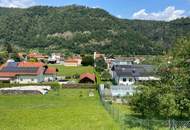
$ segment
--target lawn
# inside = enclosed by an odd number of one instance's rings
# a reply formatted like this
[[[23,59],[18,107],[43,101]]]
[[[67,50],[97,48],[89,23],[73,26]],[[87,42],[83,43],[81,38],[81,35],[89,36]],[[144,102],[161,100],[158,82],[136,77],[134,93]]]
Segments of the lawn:
[[[116,109],[120,111],[121,113],[129,115],[135,115],[135,112],[131,110],[133,109],[130,108],[130,106],[126,105],[113,103],[112,106]]]
[[[86,66],[88,67],[85,66],[71,67],[60,65],[50,65],[48,66],[53,66],[57,68],[59,70],[58,75],[63,76],[71,76],[76,74],[80,74],[79,75],[83,73],[88,73],[86,72],[90,73],[94,73],[94,68],[91,66]]]
[[[52,91],[48,93],[50,94],[44,95],[0,95],[0,130],[119,130],[119,125],[115,122],[113,120],[100,103],[99,98],[96,91],[94,97],[88,97],[88,90],[80,89],[66,89],[58,91]]]

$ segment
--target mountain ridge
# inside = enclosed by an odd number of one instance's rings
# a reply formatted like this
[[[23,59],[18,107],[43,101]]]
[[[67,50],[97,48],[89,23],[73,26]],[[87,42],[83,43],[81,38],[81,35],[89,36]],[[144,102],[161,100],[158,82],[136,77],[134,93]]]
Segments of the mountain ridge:
[[[24,49],[33,48],[37,48],[48,51],[69,51],[75,53],[91,53],[94,51],[98,51],[104,53],[122,54],[126,55],[145,54],[161,54],[171,48],[176,39],[185,36],[189,36],[190,32],[190,18],[184,18],[175,20],[170,22],[158,21],[136,20],[120,19],[112,15],[108,12],[102,9],[96,8],[91,8],[82,6],[74,5],[69,6],[61,7],[37,6],[25,9],[9,8],[0,8],[0,44],[5,44],[9,43],[20,47]]]

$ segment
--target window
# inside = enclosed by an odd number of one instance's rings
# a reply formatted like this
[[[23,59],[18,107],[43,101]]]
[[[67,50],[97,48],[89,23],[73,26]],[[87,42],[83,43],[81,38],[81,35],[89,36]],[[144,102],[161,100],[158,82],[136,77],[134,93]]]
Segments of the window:
[[[129,82],[132,82],[134,80],[131,78],[129,78]]]
[[[23,81],[22,77],[21,79],[20,77],[20,81]]]
[[[34,79],[31,79],[31,81],[34,81]]]
[[[126,82],[128,80],[125,78],[123,78],[123,82]]]

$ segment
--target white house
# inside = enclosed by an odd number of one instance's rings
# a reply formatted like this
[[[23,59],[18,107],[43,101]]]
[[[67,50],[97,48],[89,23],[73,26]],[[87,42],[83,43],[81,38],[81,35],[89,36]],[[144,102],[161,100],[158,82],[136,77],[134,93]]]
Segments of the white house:
[[[50,57],[49,56],[48,60],[49,63],[53,63],[56,64],[54,63],[59,64],[64,64],[64,58],[62,57],[60,53],[52,53]]]
[[[81,66],[82,60],[83,59],[79,56],[71,56],[73,57],[68,57],[68,58],[64,60],[64,66]]]
[[[160,80],[160,78],[155,76],[154,69],[155,68],[151,65],[114,65],[112,68],[112,77],[118,85],[132,85],[137,81],[143,81],[156,80]]]
[[[54,81],[56,78],[56,68],[52,67],[45,66],[43,63],[39,62],[18,62],[20,63],[14,62],[8,62],[0,67],[0,80],[1,82],[12,83],[18,83],[22,84],[35,83],[45,82]]]

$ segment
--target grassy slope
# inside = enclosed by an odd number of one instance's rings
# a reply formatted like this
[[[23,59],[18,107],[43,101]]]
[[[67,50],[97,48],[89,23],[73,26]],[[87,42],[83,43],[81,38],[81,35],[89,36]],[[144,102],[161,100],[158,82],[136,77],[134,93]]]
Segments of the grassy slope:
[[[58,71],[58,75],[63,76],[71,76],[76,74],[80,74],[88,72],[89,73],[94,73],[94,68],[90,66],[84,67],[85,66],[72,67],[68,67],[61,65],[50,65],[48,66],[53,66],[57,68],[58,68],[59,72]]]
[[[0,114],[1,112],[0,121],[0,129],[7,130],[66,130],[107,130],[118,130],[119,128],[118,124],[116,124],[105,110],[99,101],[98,94],[94,97],[88,97],[88,90],[60,90],[59,94],[56,92],[51,92],[47,95],[42,96],[40,95],[30,95],[4,96],[0,96]],[[81,93],[84,96],[80,97]]]

